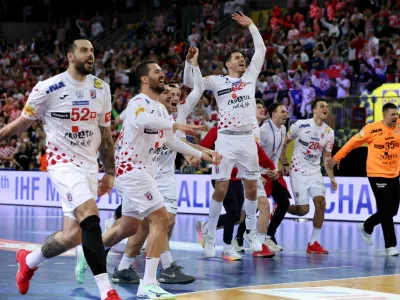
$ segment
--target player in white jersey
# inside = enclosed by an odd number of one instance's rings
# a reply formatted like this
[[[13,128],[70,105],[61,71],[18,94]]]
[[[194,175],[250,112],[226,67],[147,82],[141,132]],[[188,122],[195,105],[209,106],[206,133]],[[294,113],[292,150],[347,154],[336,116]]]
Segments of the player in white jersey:
[[[229,51],[224,61],[229,76],[209,76],[204,79],[205,89],[213,91],[217,101],[219,118],[218,131],[218,137],[214,149],[223,156],[220,166],[212,168],[212,179],[216,180],[215,189],[210,204],[209,225],[207,234],[204,243],[204,256],[209,257],[215,257],[215,246],[216,228],[222,208],[222,202],[226,195],[232,170],[235,164],[238,168],[238,178],[243,178],[245,193],[246,229],[245,237],[253,251],[261,251],[262,247],[257,237],[256,229],[257,193],[257,180],[259,176],[259,169],[256,142],[253,135],[252,128],[257,123],[256,118],[255,88],[257,79],[263,65],[266,49],[261,35],[251,19],[241,13],[235,14],[231,16],[238,24],[248,28],[253,38],[255,51],[250,64],[247,69],[244,56],[237,50]],[[184,77],[184,83],[191,88],[193,78],[190,64],[186,63]]]
[[[315,212],[313,222],[313,229],[311,238],[307,248],[307,253],[328,254],[328,251],[322,247],[318,241],[324,218],[326,204],[325,197],[325,185],[321,171],[321,158],[322,154],[326,171],[329,176],[333,191],[337,189],[337,184],[333,174],[333,170],[326,167],[327,163],[331,157],[331,152],[334,142],[334,132],[329,126],[324,123],[328,115],[328,106],[326,102],[321,100],[317,100],[312,104],[313,118],[304,120],[300,120],[291,125],[285,140],[285,145],[289,144],[291,140],[295,141],[294,149],[290,164],[290,180],[295,199],[295,205],[289,205],[288,213],[299,216],[305,216],[309,211],[309,196],[313,199],[315,207]]]
[[[69,44],[67,48],[67,56],[69,64],[67,71],[38,83],[33,89],[20,117],[0,130],[0,138],[12,136],[29,128],[36,119],[43,119],[47,140],[47,147],[48,170],[51,181],[60,196],[64,215],[63,230],[52,234],[42,247],[32,252],[22,249],[17,252],[17,260],[19,267],[16,280],[19,292],[24,295],[28,292],[30,280],[40,263],[50,258],[57,256],[82,243],[84,254],[93,273],[101,295],[101,299],[116,300],[120,299],[116,291],[112,289],[108,278],[104,248],[96,203],[97,197],[111,191],[114,181],[114,173],[113,143],[109,125],[111,120],[111,98],[109,85],[101,80],[91,75],[94,63],[94,50],[90,40],[78,39]],[[98,174],[97,152],[98,150],[106,172],[98,185]]]
[[[188,284],[195,281],[195,277],[183,273],[182,267],[177,265],[172,258],[169,245],[169,240],[174,226],[178,206],[176,193],[175,170],[175,160],[177,152],[169,149],[164,145],[161,150],[159,163],[155,177],[157,183],[157,187],[164,199],[164,204],[167,210],[169,219],[168,235],[165,241],[165,247],[161,253],[160,259],[162,266],[162,270],[160,271],[159,282],[169,284]],[[164,92],[160,95],[159,100],[167,109],[171,121],[175,119],[178,123],[184,124],[188,115],[193,111],[204,91],[204,87],[200,70],[197,63],[198,49],[189,49],[189,53],[187,59],[191,59],[194,66],[195,78],[195,86],[193,90],[187,97],[185,103],[178,105],[181,93],[179,87],[176,83],[165,85]],[[148,228],[147,223],[141,223],[145,225],[141,227],[140,232],[129,238],[125,253],[118,267],[114,272],[112,281],[119,282],[137,283],[139,278],[132,265],[142,246],[148,234]],[[174,134],[178,139],[182,138],[182,132],[177,130]],[[210,150],[206,149],[206,151],[212,154]]]
[[[137,293],[137,298],[151,298],[155,295],[160,298],[172,299],[176,297],[157,286],[156,273],[168,228],[168,216],[163,199],[158,189],[154,176],[157,169],[161,151],[164,145],[173,150],[192,156],[204,159],[211,163],[214,161],[211,155],[193,148],[174,136],[172,130],[180,130],[191,133],[203,127],[175,123],[169,119],[167,109],[156,100],[164,89],[164,75],[159,66],[153,62],[146,62],[139,65],[136,70],[136,75],[141,87],[141,93],[130,100],[127,108],[121,115],[123,127],[119,137],[118,145],[115,153],[116,163],[116,179],[115,183],[118,193],[122,199],[122,215],[121,222],[107,231],[103,237],[104,245],[109,248],[126,238],[137,233],[142,221],[146,218],[150,225],[150,232],[147,247],[147,255],[144,276],[140,283]]]

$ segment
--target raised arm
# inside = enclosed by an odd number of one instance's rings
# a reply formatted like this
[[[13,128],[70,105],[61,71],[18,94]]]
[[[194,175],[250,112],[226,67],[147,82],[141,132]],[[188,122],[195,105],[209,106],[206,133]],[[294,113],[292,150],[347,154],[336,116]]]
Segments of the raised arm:
[[[185,64],[183,80],[183,84],[188,87],[193,89],[195,86],[195,77],[194,79],[195,74],[194,71],[195,67],[192,60],[196,54],[196,51],[198,56],[198,49],[194,47],[190,47],[188,51],[188,53],[186,57]],[[205,91],[206,90],[213,90],[213,88],[212,81],[206,79],[208,78],[206,77],[202,79]],[[197,59],[196,57],[196,64],[198,67]],[[202,76],[201,73],[200,71],[200,75]]]
[[[264,43],[263,39],[258,29],[254,24],[252,20],[241,12],[232,14],[232,19],[236,21],[240,25],[248,28],[252,36],[255,50],[253,57],[249,66],[249,70],[255,73],[257,77],[261,70],[265,59],[266,51],[266,47]]]
[[[199,52],[197,48],[195,48],[195,53],[191,60],[192,70],[194,77],[194,87],[190,94],[187,96],[185,104],[180,105],[180,109],[178,112],[178,120],[186,120],[187,116],[191,113],[199,101],[205,89],[205,85],[202,76],[198,63],[198,56]]]

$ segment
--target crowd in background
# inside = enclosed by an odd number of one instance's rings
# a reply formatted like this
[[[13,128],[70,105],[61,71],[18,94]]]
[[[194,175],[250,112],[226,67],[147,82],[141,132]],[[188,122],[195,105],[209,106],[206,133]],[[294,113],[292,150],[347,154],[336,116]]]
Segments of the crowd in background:
[[[276,6],[268,13],[255,14],[254,20],[264,39],[267,49],[264,66],[257,81],[256,97],[264,100],[267,109],[272,102],[282,102],[287,108],[291,122],[308,117],[311,111],[311,102],[317,98],[338,99],[358,95],[364,91],[370,92],[384,83],[398,83],[400,72],[400,26],[399,1],[385,1],[381,7],[374,6],[361,8],[349,0],[332,0],[320,8],[315,0],[306,8],[295,1],[293,7],[286,9]],[[154,18],[142,20],[136,24],[122,24],[127,27],[126,38],[123,42],[105,47],[94,42],[96,61],[94,75],[109,83],[112,91],[113,120],[123,111],[131,98],[138,93],[135,75],[136,66],[145,59],[157,62],[164,71],[166,79],[182,82],[185,56],[190,45],[200,48],[199,62],[203,75],[224,75],[228,73],[222,62],[226,52],[238,48],[250,58],[254,50],[250,33],[245,29],[232,27],[221,37],[213,33],[216,24],[226,15],[243,7],[245,3],[241,0],[229,1],[222,4],[215,0],[199,0],[203,7],[203,13],[190,24],[191,33],[185,38],[176,33],[180,30],[178,21],[179,9],[176,4],[159,11]],[[29,94],[36,83],[64,71],[68,64],[64,51],[65,41],[74,36],[93,39],[104,33],[104,28],[109,28],[111,32],[122,25],[117,15],[109,25],[99,16],[85,17],[81,15],[50,23],[47,27],[39,26],[30,44],[20,40],[10,41],[0,38],[0,128],[20,115]],[[39,120],[27,131],[16,137],[0,141],[0,168],[23,170],[46,170],[45,135]],[[193,124],[200,124],[209,129],[217,123],[217,108],[214,96],[207,90],[186,122]],[[117,140],[119,128],[112,124],[113,137]],[[190,138],[192,142],[199,142],[205,133]],[[182,86],[182,100],[191,90]],[[207,166],[203,166],[196,172],[207,172]]]

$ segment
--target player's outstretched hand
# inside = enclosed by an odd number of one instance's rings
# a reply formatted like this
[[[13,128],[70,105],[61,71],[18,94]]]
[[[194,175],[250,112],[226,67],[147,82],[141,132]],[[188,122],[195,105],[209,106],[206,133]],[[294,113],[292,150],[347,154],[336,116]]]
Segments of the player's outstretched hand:
[[[336,178],[331,178],[330,181],[331,184],[331,188],[335,191],[337,191],[338,187],[338,185],[335,179]]]
[[[194,67],[198,67],[199,66],[198,63],[198,58],[199,52],[198,48],[194,47],[193,46],[194,52],[193,56],[190,61],[191,63]]]
[[[114,182],[114,176],[106,174],[99,180],[99,185],[97,193],[99,198],[100,197],[103,196],[106,192],[109,196],[113,188]]]
[[[239,11],[241,12],[232,14],[232,19],[238,23],[240,25],[245,27],[249,27],[253,22],[252,19],[243,14],[243,12]]]
[[[327,161],[326,167],[330,169],[333,169],[335,165],[337,165],[337,169],[339,170],[340,162],[336,161],[335,159],[331,157],[331,159],[330,157]]]
[[[180,130],[190,135],[196,135],[198,131],[203,131],[205,130],[204,126],[192,125],[186,124],[174,123],[173,126],[173,130]]]
[[[198,53],[198,49],[196,47],[192,47],[190,46],[188,50],[188,55],[187,53],[186,60],[189,62],[191,62],[192,58],[194,57],[196,53],[196,49],[197,49],[197,53]]]

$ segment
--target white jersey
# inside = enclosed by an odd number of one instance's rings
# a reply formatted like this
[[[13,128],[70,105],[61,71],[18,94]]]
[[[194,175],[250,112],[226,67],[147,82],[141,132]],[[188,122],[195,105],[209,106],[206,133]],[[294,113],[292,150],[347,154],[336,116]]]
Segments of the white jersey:
[[[331,152],[334,142],[334,131],[329,126],[324,123],[320,126],[317,126],[312,118],[310,119],[300,120],[293,124],[292,124],[288,133],[288,137],[295,140],[294,150],[292,156],[290,170],[291,174],[298,174],[313,175],[321,172],[321,158],[323,150]]]
[[[275,166],[278,166],[279,159],[281,154],[286,134],[286,127],[282,125],[280,128],[277,128],[271,120],[267,120],[260,128],[260,145],[271,160],[274,162]]]
[[[265,45],[263,39],[256,26],[253,23],[249,28],[255,47],[255,51],[250,64],[241,78],[234,78],[227,76],[209,76],[204,78],[205,89],[212,91],[216,99],[218,110],[219,121],[218,126],[218,131],[228,130],[237,131],[247,131],[252,130],[253,125],[257,124],[256,113],[256,104],[255,100],[256,82],[263,65],[266,51]],[[186,83],[190,81],[185,79]]]
[[[180,124],[186,124],[186,119],[192,112],[200,99],[202,94],[204,91],[204,86],[199,67],[195,67],[197,68],[193,68],[195,86],[191,93],[187,97],[185,102],[177,105],[177,112],[170,116],[171,121],[174,121]],[[175,173],[175,161],[177,153],[176,151],[172,151],[165,146],[162,148],[161,157],[157,171],[157,176],[159,176],[163,173]],[[175,136],[179,139],[181,139],[185,137],[184,133],[179,130],[174,132]]]
[[[172,135],[171,131],[168,135],[168,130],[157,130],[138,127],[137,118],[143,111],[163,119],[170,120],[167,109],[160,103],[153,100],[144,94],[140,94],[131,99],[127,107],[120,116],[123,123],[122,129],[118,139],[118,144],[115,151],[116,167],[116,177],[133,170],[142,170],[154,176],[158,166],[163,146],[168,137]],[[172,121],[171,126],[172,129]]]
[[[46,150],[49,169],[65,164],[71,163],[90,172],[98,172],[97,152],[101,142],[101,136],[99,126],[108,127],[111,121],[111,96],[109,84],[91,75],[87,76],[85,81],[75,81],[67,71],[38,83],[33,89],[24,108],[22,115],[29,120],[42,119],[47,140]]]

